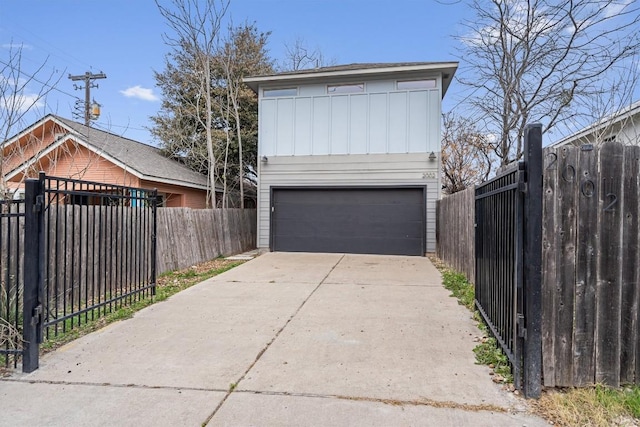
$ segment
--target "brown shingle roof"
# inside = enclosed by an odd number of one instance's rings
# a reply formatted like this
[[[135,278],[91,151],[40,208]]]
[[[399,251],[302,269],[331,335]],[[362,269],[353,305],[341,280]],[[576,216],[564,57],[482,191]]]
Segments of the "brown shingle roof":
[[[207,187],[207,177],[192,170],[177,161],[165,157],[158,148],[151,146],[92,127],[88,129],[85,125],[54,115],[50,116],[54,118],[87,144],[95,148],[98,152],[110,157],[127,166],[149,180],[160,179],[174,181],[179,185]]]

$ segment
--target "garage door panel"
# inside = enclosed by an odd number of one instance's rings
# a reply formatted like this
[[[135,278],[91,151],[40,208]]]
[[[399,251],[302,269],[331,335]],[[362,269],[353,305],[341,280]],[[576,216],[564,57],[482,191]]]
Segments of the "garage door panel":
[[[350,238],[338,237],[316,237],[305,245],[305,249],[293,250],[289,250],[293,252],[303,252],[350,253],[371,254],[394,255],[423,255],[420,253],[406,253],[407,239],[384,239],[368,238],[355,240]],[[286,236],[288,237],[281,237],[282,241],[279,243],[284,247],[298,247],[298,237]],[[411,239],[411,245],[417,247],[422,243],[420,238]]]
[[[311,221],[296,219],[280,220],[274,222],[274,230],[278,236],[294,236],[298,235],[302,237],[323,236],[339,236],[348,235],[354,237],[361,237],[392,238],[397,236],[410,237],[408,236],[421,237],[424,228],[422,221],[370,221],[365,223],[361,223],[359,227],[354,229],[353,224],[349,221],[340,222],[342,221],[323,220]]]
[[[359,205],[350,204],[332,205],[328,205],[276,204],[273,211],[278,213],[277,220],[295,220],[301,218],[306,218],[310,222],[315,218],[331,217],[338,220],[381,221],[391,221],[400,217],[406,220],[422,221],[423,217],[420,205],[377,205],[373,204]],[[374,211],[376,215],[372,217],[371,212]]]
[[[398,192],[397,189],[360,189],[356,190],[348,189],[330,189],[318,190],[298,189],[278,190],[278,203],[324,204],[327,200],[332,203],[350,203],[399,204],[416,203],[415,195],[421,191],[418,189],[412,189],[405,191]]]
[[[273,189],[272,200],[272,249],[278,251],[337,252],[423,255],[425,244],[425,200],[423,188],[359,188],[321,189],[306,188],[302,189]]]

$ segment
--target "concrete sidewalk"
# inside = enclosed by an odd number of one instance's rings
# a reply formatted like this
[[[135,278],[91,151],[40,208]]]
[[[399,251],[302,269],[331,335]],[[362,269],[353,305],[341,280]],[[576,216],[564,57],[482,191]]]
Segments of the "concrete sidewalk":
[[[477,332],[468,312],[442,287],[440,275],[427,258],[328,254],[267,253],[219,276],[212,278],[136,314],[134,318],[111,325],[43,357],[40,370],[0,380],[0,425],[80,426],[84,425],[153,426],[203,425],[380,426],[427,425],[450,426],[541,426],[547,423],[526,413],[526,402],[492,383],[486,367],[475,365],[472,350]]]

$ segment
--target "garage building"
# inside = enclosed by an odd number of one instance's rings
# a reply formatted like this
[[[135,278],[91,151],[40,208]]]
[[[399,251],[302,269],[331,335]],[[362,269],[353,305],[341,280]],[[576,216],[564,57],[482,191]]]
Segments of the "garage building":
[[[331,252],[411,255],[421,255],[435,250],[435,200],[440,197],[441,102],[457,68],[456,62],[426,63],[354,64],[247,78],[245,82],[259,95],[258,188],[258,247],[278,251]]]

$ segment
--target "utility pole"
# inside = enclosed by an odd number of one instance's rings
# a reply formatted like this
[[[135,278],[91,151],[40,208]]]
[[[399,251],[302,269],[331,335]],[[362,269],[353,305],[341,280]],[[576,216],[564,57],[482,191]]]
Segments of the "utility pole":
[[[74,89],[78,90],[85,89],[84,116],[85,125],[88,127],[90,126],[90,120],[92,119],[91,108],[91,103],[90,88],[98,88],[98,84],[94,84],[93,81],[97,79],[103,79],[107,78],[106,74],[102,73],[94,74],[90,72],[86,72],[85,74],[81,75],[77,75],[73,76],[69,74],[68,78],[73,81],[84,81],[84,86],[74,84]]]

